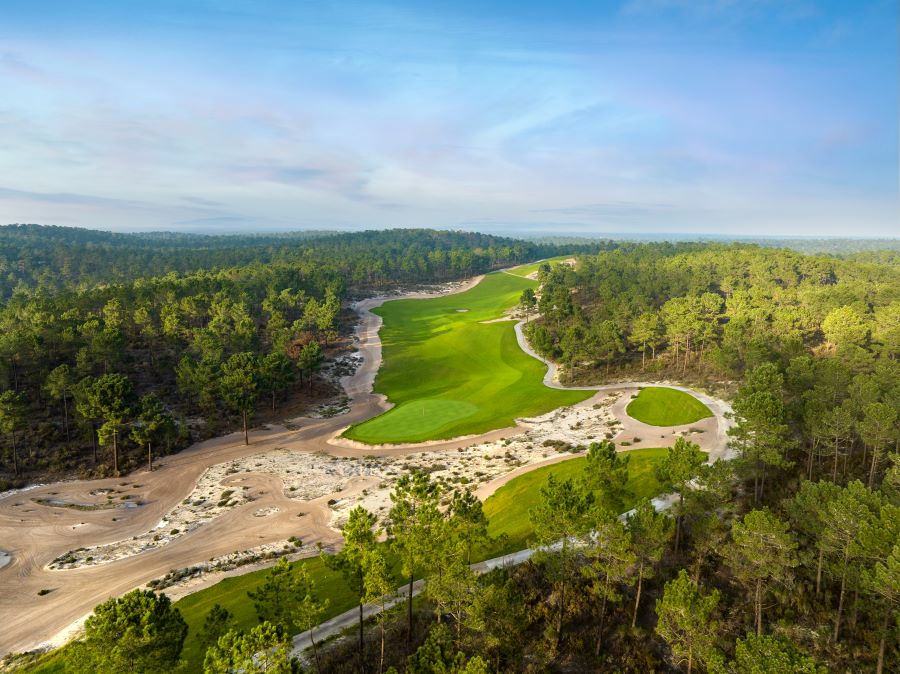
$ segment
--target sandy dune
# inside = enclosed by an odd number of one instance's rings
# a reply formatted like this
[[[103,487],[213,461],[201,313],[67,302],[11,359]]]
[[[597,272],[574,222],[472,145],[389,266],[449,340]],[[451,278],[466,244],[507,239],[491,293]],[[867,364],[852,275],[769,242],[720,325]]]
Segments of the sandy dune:
[[[436,475],[452,486],[467,481],[484,498],[512,476],[541,464],[569,457],[541,444],[548,437],[579,444],[612,432],[621,440],[640,435],[643,446],[667,446],[689,428],[654,429],[655,436],[624,414],[625,391],[634,390],[636,383],[605,387],[588,401],[518,425],[479,436],[413,446],[361,447],[333,440],[346,426],[381,413],[389,407],[382,396],[372,393],[372,384],[382,356],[378,330],[382,320],[370,311],[392,297],[379,297],[356,303],[361,320],[356,332],[364,362],[354,375],[341,380],[351,402],[349,413],[328,419],[302,418],[252,431],[248,448],[239,432],[207,441],[158,462],[154,472],[140,471],[124,478],[56,483],[0,496],[0,549],[11,556],[0,572],[0,654],[62,642],[98,602],[140,586],[173,570],[260,546],[278,546],[294,535],[308,545],[337,545],[341,539],[335,528],[351,505],[362,502],[376,511],[383,509],[392,480],[403,469],[434,462],[445,465]],[[706,431],[693,437],[708,452],[723,453],[726,403],[711,400],[716,417],[693,425]],[[211,574],[166,592],[178,596],[218,581],[223,574]],[[74,551],[74,560],[58,570],[48,568],[55,559]],[[476,284],[480,277],[451,288],[458,293]],[[416,293],[411,297],[427,297],[445,293]],[[226,490],[234,493],[219,506]],[[41,589],[53,590],[39,597]]]

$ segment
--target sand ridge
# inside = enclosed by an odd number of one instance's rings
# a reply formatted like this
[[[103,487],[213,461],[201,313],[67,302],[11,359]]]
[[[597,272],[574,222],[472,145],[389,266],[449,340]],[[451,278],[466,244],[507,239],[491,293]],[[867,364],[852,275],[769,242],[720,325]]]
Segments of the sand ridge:
[[[348,413],[330,418],[301,418],[252,430],[250,447],[244,446],[241,432],[198,443],[178,454],[160,459],[154,472],[140,471],[123,478],[50,484],[0,496],[0,541],[13,559],[0,570],[0,653],[30,649],[45,643],[58,644],[72,634],[71,625],[86,616],[97,603],[135,588],[174,569],[225,556],[240,550],[282,545],[293,535],[308,545],[336,546],[341,540],[337,528],[349,508],[360,502],[383,514],[392,479],[400,468],[444,466],[432,474],[450,486],[471,485],[483,499],[518,471],[570,457],[542,444],[549,438],[580,445],[610,433],[618,439],[644,432],[641,446],[667,446],[690,428],[656,429],[658,439],[645,432],[622,411],[629,400],[621,394],[646,384],[619,384],[606,387],[584,403],[479,436],[420,445],[363,448],[335,443],[334,437],[350,424],[370,418],[390,408],[383,397],[371,391],[381,358],[380,318],[370,310],[391,299],[432,297],[466,290],[480,281],[480,277],[435,293],[417,293],[369,298],[353,305],[361,317],[355,333],[362,362],[354,374],[340,379],[351,401]],[[714,415],[696,439],[707,452],[724,453],[725,403],[715,400]],[[81,548],[102,552],[83,555],[71,567],[53,571],[46,567],[56,558]],[[220,580],[220,573],[189,581],[192,592]],[[322,480],[321,486],[295,495],[299,483],[311,481]],[[102,563],[87,563],[87,557],[102,557]],[[233,492],[221,506],[222,496],[229,489]],[[43,589],[53,590],[43,596],[36,594]],[[74,504],[92,509],[65,507]]]

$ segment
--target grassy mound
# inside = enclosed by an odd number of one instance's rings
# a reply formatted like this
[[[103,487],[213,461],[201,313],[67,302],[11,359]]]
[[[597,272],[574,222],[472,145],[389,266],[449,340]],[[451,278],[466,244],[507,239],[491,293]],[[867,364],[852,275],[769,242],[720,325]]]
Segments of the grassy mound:
[[[487,276],[475,287],[463,293],[433,299],[392,301],[375,310],[385,320],[381,329],[383,363],[375,382],[375,391],[385,394],[395,407],[384,414],[349,428],[344,437],[370,444],[416,442],[449,438],[480,433],[512,425],[517,417],[538,415],[586,399],[591,392],[551,390],[541,383],[547,366],[523,352],[518,346],[512,322],[483,323],[499,317],[516,305],[523,289],[536,286],[534,281],[506,273],[495,273]]]
[[[505,545],[493,548],[491,556],[513,552],[527,547],[528,539],[533,532],[529,518],[529,511],[540,502],[540,490],[550,474],[561,480],[580,477],[586,464],[586,458],[579,457],[533,470],[515,478],[503,486],[484,502],[484,511],[489,521],[488,535],[495,538],[506,534]],[[662,487],[655,475],[655,467],[664,457],[668,450],[664,448],[644,448],[629,451],[629,487],[633,495],[632,501],[626,505],[629,510],[641,499],[653,497],[659,494]]]
[[[638,421],[655,426],[675,426],[693,423],[702,419],[713,416],[708,407],[692,396],[679,390],[659,387],[650,387],[642,389],[636,398],[630,402],[626,409],[627,414]]]

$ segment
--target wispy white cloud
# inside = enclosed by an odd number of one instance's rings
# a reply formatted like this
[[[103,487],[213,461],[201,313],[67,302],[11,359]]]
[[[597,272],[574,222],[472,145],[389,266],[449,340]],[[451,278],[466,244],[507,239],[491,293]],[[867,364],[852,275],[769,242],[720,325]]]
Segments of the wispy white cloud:
[[[43,18],[20,8],[6,18],[17,40],[0,41],[0,157],[6,191],[0,190],[0,219],[143,227],[261,224],[269,227],[419,225],[451,226],[459,222],[566,223],[602,227],[614,222],[656,231],[663,226],[773,227],[815,231],[852,226],[884,234],[898,222],[896,58],[896,31],[886,29],[892,11],[875,2],[837,11],[812,2],[635,0],[604,10],[606,3],[531,4],[472,8],[462,1],[449,8],[402,2],[321,4],[253,2],[192,6],[162,0],[129,12],[90,0],[75,10],[63,3]]]

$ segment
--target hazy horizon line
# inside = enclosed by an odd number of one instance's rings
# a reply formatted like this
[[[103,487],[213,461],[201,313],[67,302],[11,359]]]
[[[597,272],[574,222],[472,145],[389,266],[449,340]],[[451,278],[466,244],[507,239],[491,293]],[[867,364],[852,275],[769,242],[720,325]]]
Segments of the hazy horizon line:
[[[697,240],[707,239],[740,241],[771,240],[794,240],[813,241],[817,240],[888,241],[900,241],[900,236],[870,235],[842,235],[826,234],[818,235],[796,234],[739,234],[686,231],[626,232],[620,231],[600,232],[537,230],[518,232],[503,229],[479,228],[464,225],[454,226],[350,226],[339,228],[300,227],[288,229],[233,228],[229,229],[194,228],[172,229],[149,229],[119,230],[81,225],[51,225],[39,223],[7,223],[0,226],[0,230],[20,226],[56,227],[114,234],[135,235],[185,234],[195,236],[217,237],[226,236],[265,236],[298,234],[302,233],[328,235],[350,234],[372,231],[413,230],[452,231],[478,233],[507,238],[526,240],[546,238],[564,238],[598,240],[619,240],[642,239],[662,240],[675,239],[683,240],[688,237]]]

